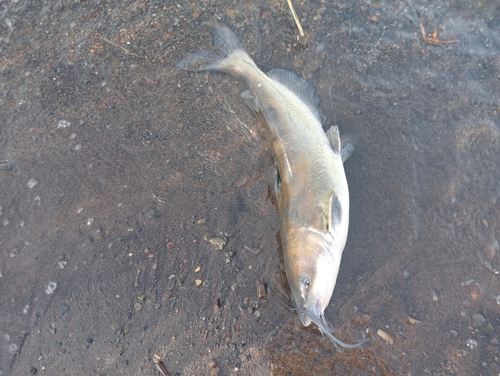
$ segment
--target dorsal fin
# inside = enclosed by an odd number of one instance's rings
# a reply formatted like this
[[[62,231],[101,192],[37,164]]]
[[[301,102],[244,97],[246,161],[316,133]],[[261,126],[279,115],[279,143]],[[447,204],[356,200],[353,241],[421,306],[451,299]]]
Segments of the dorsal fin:
[[[299,76],[294,72],[287,70],[276,68],[267,72],[267,76],[277,81],[295,94],[300,100],[304,102],[318,120],[321,122],[321,115],[319,107],[319,97],[314,87],[303,78]]]

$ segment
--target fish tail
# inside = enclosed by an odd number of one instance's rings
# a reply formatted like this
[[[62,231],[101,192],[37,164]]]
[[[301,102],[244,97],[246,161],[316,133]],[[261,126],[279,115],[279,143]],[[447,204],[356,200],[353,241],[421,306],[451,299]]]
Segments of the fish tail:
[[[192,53],[174,64],[179,69],[196,72],[210,70],[220,71],[228,73],[234,76],[241,75],[240,69],[246,65],[242,62],[255,66],[255,64],[243,47],[235,33],[225,24],[217,21],[215,21],[213,28],[213,41],[214,45],[221,53],[215,55],[203,50]]]
[[[225,24],[221,22],[215,21],[213,29],[213,35],[214,45],[226,56],[230,55],[233,51],[238,50],[244,50],[236,34]]]

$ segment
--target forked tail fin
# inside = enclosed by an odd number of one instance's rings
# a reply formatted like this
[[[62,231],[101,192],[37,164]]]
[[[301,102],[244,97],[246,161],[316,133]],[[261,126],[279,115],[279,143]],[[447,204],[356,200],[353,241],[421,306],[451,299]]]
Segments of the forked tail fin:
[[[253,61],[244,49],[235,33],[225,24],[215,20],[213,28],[213,42],[215,47],[220,50],[221,54],[213,54],[207,51],[201,50],[188,55],[176,63],[175,66],[180,69],[196,72],[210,70],[222,71],[236,76],[238,72],[238,64],[243,60],[254,65]]]

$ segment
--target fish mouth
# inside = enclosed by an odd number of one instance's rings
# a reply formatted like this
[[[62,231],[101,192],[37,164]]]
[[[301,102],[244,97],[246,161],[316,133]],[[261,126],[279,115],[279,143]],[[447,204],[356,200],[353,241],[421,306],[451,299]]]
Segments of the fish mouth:
[[[313,304],[308,304],[307,299],[304,299],[301,303],[297,309],[298,314],[300,320],[303,325],[307,327],[312,322],[316,323],[315,318],[323,317],[324,308],[322,306],[320,299],[317,299]]]
[[[306,327],[310,325],[311,321],[312,321],[309,314],[309,310],[304,306],[302,306],[297,309],[298,316],[302,324],[302,325]]]

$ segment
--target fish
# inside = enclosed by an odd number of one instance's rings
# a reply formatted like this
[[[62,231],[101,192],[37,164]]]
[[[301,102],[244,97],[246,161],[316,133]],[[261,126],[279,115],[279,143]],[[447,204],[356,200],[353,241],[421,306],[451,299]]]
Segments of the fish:
[[[281,69],[273,69],[266,73],[260,70],[241,44],[237,36],[226,24],[215,20],[213,28],[213,43],[220,53],[214,54],[202,50],[189,54],[175,64],[176,68],[192,72],[217,71],[229,74],[247,86],[240,97],[261,118],[276,166],[275,191],[279,215],[284,265],[294,307],[302,324],[307,326],[313,323],[336,345],[346,348],[357,348],[367,340],[363,333],[363,339],[356,344],[345,343],[333,335],[334,330],[326,321],[324,312],[329,304],[336,282],[343,252],[347,239],[349,223],[349,190],[343,164],[354,150],[351,143],[342,144],[338,126],[332,126],[326,133],[322,127],[318,93],[312,85],[292,71]]]

